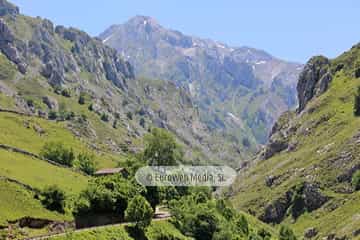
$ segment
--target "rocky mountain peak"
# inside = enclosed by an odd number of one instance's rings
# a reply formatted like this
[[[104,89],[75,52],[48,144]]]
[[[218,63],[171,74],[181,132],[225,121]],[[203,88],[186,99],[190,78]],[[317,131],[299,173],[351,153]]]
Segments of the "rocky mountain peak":
[[[18,7],[9,2],[5,0],[0,0],[0,16],[4,16],[9,14],[10,15],[14,16],[18,14],[20,12]]]
[[[327,90],[329,84],[332,79],[332,76],[330,70],[330,60],[323,56],[315,56],[310,59],[305,66],[299,77],[298,85],[297,86],[299,105],[298,111],[300,112],[304,109],[306,105],[313,97],[321,94]]]
[[[157,20],[155,18],[147,16],[138,15],[128,20],[126,24],[131,25],[137,27],[146,26],[157,27],[161,27]]]

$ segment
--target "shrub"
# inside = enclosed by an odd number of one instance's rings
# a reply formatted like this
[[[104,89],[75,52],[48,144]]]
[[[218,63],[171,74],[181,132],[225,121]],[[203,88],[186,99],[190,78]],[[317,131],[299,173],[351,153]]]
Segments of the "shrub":
[[[95,158],[93,154],[85,153],[80,153],[78,156],[79,167],[81,171],[85,172],[86,174],[93,175],[96,170],[96,165]]]
[[[279,240],[296,240],[296,237],[294,233],[289,227],[285,226],[281,226],[279,233]]]
[[[90,104],[88,108],[89,111],[93,111],[93,104]]]
[[[360,190],[360,170],[359,170],[355,172],[352,178],[352,185],[356,191]]]
[[[65,212],[65,203],[66,199],[65,192],[57,187],[58,186],[54,185],[48,187],[43,190],[42,195],[43,198],[41,202],[47,209],[58,212],[63,213]]]
[[[71,97],[71,94],[69,89],[64,89],[61,91],[61,95],[65,97]]]
[[[109,120],[109,116],[106,114],[104,112],[101,116],[101,120],[105,122],[108,122]]]
[[[247,236],[249,233],[249,225],[247,219],[242,215],[241,215],[237,217],[235,221],[235,228],[237,233],[243,236]]]
[[[127,112],[126,116],[127,116],[128,119],[132,120],[133,118],[133,116],[131,112]]]
[[[145,119],[143,118],[141,118],[139,122],[140,126],[143,126],[141,127],[145,128]]]
[[[34,101],[31,99],[27,99],[26,102],[27,106],[30,107],[34,107]]]
[[[80,105],[84,105],[85,103],[85,94],[83,93],[81,93],[79,97],[78,102]]]
[[[67,149],[62,143],[58,142],[49,142],[44,145],[40,153],[41,157],[58,163],[64,165],[69,166],[73,166],[73,162],[75,158],[74,153],[72,149]]]
[[[357,90],[357,92],[354,98],[354,115],[356,116],[360,116],[360,85]]]
[[[117,122],[118,124],[117,120],[114,120],[112,127],[115,129],[117,129]]]
[[[50,111],[48,114],[48,119],[52,120],[56,120],[58,116],[57,112],[53,111]]]

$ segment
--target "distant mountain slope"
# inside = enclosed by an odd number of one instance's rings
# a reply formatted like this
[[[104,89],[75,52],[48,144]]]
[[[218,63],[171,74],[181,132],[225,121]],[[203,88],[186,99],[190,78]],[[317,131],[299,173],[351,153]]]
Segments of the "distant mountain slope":
[[[300,76],[298,85],[299,107],[296,111],[288,112],[282,115],[273,128],[269,143],[258,157],[258,161],[250,163],[248,168],[242,169],[237,180],[229,190],[233,203],[240,209],[246,209],[265,222],[279,224],[291,224],[298,236],[317,239],[358,239],[360,235],[360,192],[351,180],[360,169],[360,118],[354,115],[355,102],[353,97],[358,94],[360,83],[360,45],[358,44],[334,60],[321,56],[314,57],[309,60]]]
[[[209,129],[222,132],[246,147],[249,143],[265,143],[270,129],[277,118],[281,113],[296,106],[296,83],[298,75],[303,66],[299,64],[286,62],[276,58],[263,51],[247,47],[236,48],[211,40],[188,36],[176,31],[167,29],[158,24],[152,17],[138,16],[121,25],[113,25],[99,36],[105,44],[115,48],[121,55],[133,65],[136,74],[175,82],[179,86],[183,86],[190,92],[194,101],[199,107],[201,119]]]

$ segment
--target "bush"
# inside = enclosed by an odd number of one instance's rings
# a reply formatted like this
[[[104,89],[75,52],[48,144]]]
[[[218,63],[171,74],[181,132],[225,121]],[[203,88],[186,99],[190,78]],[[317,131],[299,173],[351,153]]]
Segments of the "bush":
[[[133,118],[133,116],[131,112],[127,112],[126,116],[127,116],[128,119],[132,120]]]
[[[60,189],[55,185],[47,187],[43,190],[42,195],[43,198],[41,202],[48,209],[52,211],[56,211],[62,213],[66,212],[65,211],[65,203],[66,199],[65,192]]]
[[[285,226],[281,226],[279,233],[279,240],[296,240],[296,237],[294,233],[289,227]]]
[[[109,116],[106,114],[104,112],[101,116],[101,120],[105,122],[108,122],[109,120]]]
[[[58,116],[57,112],[53,111],[50,111],[48,115],[48,119],[52,120],[56,120]]]
[[[62,143],[56,142],[49,142],[44,145],[40,153],[41,157],[58,163],[64,165],[72,167],[75,157],[74,153],[72,149],[67,149]]]
[[[237,217],[235,221],[235,228],[237,233],[243,236],[247,236],[249,233],[249,225],[247,219],[242,215],[241,215]]]
[[[143,118],[141,118],[139,122],[140,126],[143,126],[141,127],[145,128],[145,119]]]
[[[357,92],[354,98],[354,115],[356,116],[360,116],[360,85],[357,90]]]
[[[89,112],[90,111],[93,111],[93,104],[90,104],[88,107]]]
[[[355,191],[356,191],[360,190],[360,170],[359,170],[355,172],[352,178],[352,186],[354,187]]]
[[[65,97],[71,97],[71,94],[69,89],[64,89],[61,91],[61,95]]]
[[[83,93],[81,93],[79,97],[78,102],[80,105],[84,105],[85,103],[85,94]]]
[[[93,154],[86,153],[82,153],[78,155],[79,169],[89,175],[93,175],[96,170],[96,165],[95,158]]]

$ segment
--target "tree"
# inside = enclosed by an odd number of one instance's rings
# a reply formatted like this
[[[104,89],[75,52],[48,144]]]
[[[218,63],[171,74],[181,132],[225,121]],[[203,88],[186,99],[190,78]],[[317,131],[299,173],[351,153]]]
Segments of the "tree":
[[[354,188],[356,191],[360,190],[360,170],[357,170],[354,174],[352,178],[352,184]]]
[[[289,227],[285,226],[281,226],[279,233],[279,240],[296,240],[296,237],[294,233]]]
[[[158,166],[167,166],[176,165],[178,161],[180,161],[183,155],[181,148],[177,144],[173,136],[167,131],[163,129],[157,128],[153,128],[150,134],[145,135],[144,140],[145,138],[145,149],[143,155],[144,159],[148,162],[149,165]]]
[[[360,116],[360,85],[357,90],[357,92],[354,98],[354,115],[356,116]]]
[[[66,199],[65,192],[63,191],[55,185],[53,185],[48,187],[43,190],[42,195],[43,198],[41,202],[47,209],[58,212],[63,213],[65,212],[65,203]]]
[[[144,197],[145,197],[148,202],[149,202],[151,206],[155,211],[156,205],[158,205],[160,202],[160,192],[158,187],[156,186],[147,186],[146,188],[146,192]]]
[[[129,199],[133,198],[137,194],[139,194],[139,192],[135,185],[131,183],[122,177],[118,175],[102,177],[91,179],[87,187],[84,191],[80,193],[79,200],[76,202],[74,210],[74,215],[78,216],[81,215],[85,215],[89,213],[106,213],[119,215],[123,216],[124,212],[127,208]]]
[[[136,195],[130,202],[125,212],[125,218],[127,221],[135,223],[135,227],[140,230],[144,230],[146,227],[150,225],[154,212],[152,208],[145,198],[139,195]]]
[[[96,166],[95,157],[93,154],[85,153],[80,153],[78,156],[79,167],[81,171],[82,171],[89,175],[93,175],[96,170]]]
[[[67,149],[62,143],[58,142],[47,142],[43,147],[40,153],[41,157],[58,163],[64,165],[72,167],[75,157],[74,153],[72,149]]]

